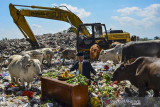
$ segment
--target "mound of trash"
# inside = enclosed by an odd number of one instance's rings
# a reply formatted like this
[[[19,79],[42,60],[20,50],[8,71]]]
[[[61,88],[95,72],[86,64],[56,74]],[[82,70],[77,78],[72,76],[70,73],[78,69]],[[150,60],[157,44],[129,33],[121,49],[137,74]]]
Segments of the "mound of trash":
[[[97,73],[97,76],[91,75],[91,84],[88,88],[88,94],[89,98],[88,103],[88,107],[95,107],[118,106],[133,106],[140,105],[147,106],[148,103],[144,103],[144,102],[148,102],[152,100],[152,102],[156,101],[156,99],[148,99],[153,97],[153,91],[149,91],[148,90],[147,95],[148,96],[143,99],[139,98],[137,98],[138,94],[138,89],[132,85],[129,81],[123,81],[119,82],[115,81],[111,81],[111,78],[113,74],[115,69],[120,65],[118,64],[114,64],[113,61],[99,62],[101,61],[99,61],[90,62]],[[11,78],[7,68],[5,67],[0,67],[0,106],[4,106],[11,107],[9,106],[36,107],[40,106],[55,107],[62,107],[66,105],[54,99],[41,97],[41,80],[39,79],[35,79],[32,83],[32,87],[29,89],[24,89],[24,87],[18,85],[11,82]],[[70,77],[74,77],[66,82],[70,84],[78,84],[80,83],[86,85],[86,79],[83,80],[83,76],[79,79],[72,74],[76,74],[76,71],[73,71],[71,75],[67,71],[73,64],[73,60],[66,60],[63,66],[62,64],[63,60],[60,53],[53,53],[55,54],[53,58],[51,64],[53,65],[50,67],[44,67],[42,70],[42,76],[47,77],[53,78],[57,78],[59,76],[67,78]],[[67,48],[75,48],[76,46],[76,35],[73,33],[57,33],[55,34],[45,34],[40,36],[36,36],[37,40],[45,47],[49,47],[54,48],[60,47],[60,51]],[[6,58],[12,55],[17,54],[23,51],[31,50],[32,48],[28,41],[27,41],[23,38],[24,39],[19,39],[1,40],[0,43],[0,62],[3,62],[2,57]],[[61,72],[66,71],[63,73]]]
[[[57,48],[56,47],[58,46],[63,49],[70,48],[75,48],[76,44],[76,35],[73,33],[72,32],[68,33],[64,33],[58,32],[60,33],[52,34],[45,34],[37,36],[36,37],[39,43],[43,45],[43,47]],[[25,51],[33,49],[32,48],[29,42],[24,38],[20,39],[14,39],[4,40],[0,40],[0,57],[4,56],[8,57],[8,56],[20,53],[21,51]]]

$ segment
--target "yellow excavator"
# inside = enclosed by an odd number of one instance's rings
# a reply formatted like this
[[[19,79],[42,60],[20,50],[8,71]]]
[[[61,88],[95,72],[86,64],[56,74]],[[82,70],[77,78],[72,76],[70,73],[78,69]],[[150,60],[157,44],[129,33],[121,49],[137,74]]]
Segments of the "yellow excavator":
[[[78,16],[71,12],[66,6],[54,7],[47,7],[35,6],[17,5],[10,4],[9,7],[11,16],[12,16],[14,22],[20,30],[24,36],[31,44],[34,48],[40,48],[40,46],[32,31],[27,22],[25,18],[25,16],[32,17],[36,17],[50,19],[62,21],[70,23],[73,31],[74,31],[77,36],[77,51],[89,51],[90,47],[94,44],[97,43],[103,49],[108,49],[111,43],[116,41],[125,43],[130,41],[130,34],[126,32],[120,31],[113,31],[107,32],[105,25],[100,23],[83,23]],[[33,8],[31,9],[17,9],[15,6]],[[61,9],[60,7],[64,7],[67,9],[65,10]]]

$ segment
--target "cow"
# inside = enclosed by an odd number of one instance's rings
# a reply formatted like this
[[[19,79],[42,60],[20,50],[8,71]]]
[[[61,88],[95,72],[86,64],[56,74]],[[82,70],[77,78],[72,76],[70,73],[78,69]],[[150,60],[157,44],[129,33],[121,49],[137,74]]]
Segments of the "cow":
[[[44,56],[42,51],[40,50],[31,50],[29,51],[24,51],[20,53],[20,55],[24,55],[28,54],[29,55],[31,59],[38,59],[41,63],[42,65],[43,58]]]
[[[131,41],[139,41],[139,36],[137,36],[133,35],[132,37],[131,35]]]
[[[9,58],[10,60],[8,67],[8,70],[11,76],[11,80],[13,83],[14,81],[15,83],[14,78],[16,78],[16,83],[20,84],[18,80],[20,79],[21,82],[23,86],[25,86],[25,82],[27,82],[27,87],[30,88],[30,84],[34,79],[34,77],[37,77],[42,75],[41,72],[40,64],[41,64],[39,60],[37,59],[29,59],[27,60],[28,57],[19,55],[14,55]]]
[[[90,51],[90,58],[91,62],[93,60],[98,60],[99,54],[101,50],[99,45],[95,44],[91,46]]]
[[[157,81],[160,81],[160,58],[150,57],[138,57],[133,63],[129,64],[124,64],[124,63],[119,66],[115,71],[111,80],[113,81],[117,80],[118,81],[124,80],[128,80],[130,81],[132,85],[136,86],[139,90],[139,97],[144,97],[145,95],[147,90],[153,89],[154,93],[154,97],[157,97],[159,93],[160,89],[160,82]]]
[[[102,49],[99,56],[98,60],[101,61],[105,62],[109,60],[111,60],[116,64],[120,63],[122,59],[122,51],[124,44],[120,44],[115,47],[110,49],[104,50]]]
[[[13,55],[9,57],[7,65],[8,65],[12,62],[10,61],[21,59],[19,60],[23,63],[22,67],[25,69],[27,69],[25,65],[29,63],[30,57],[28,54],[26,54],[22,56],[20,55]]]
[[[42,49],[43,55],[43,60],[47,61],[47,65],[50,66],[51,66],[51,62],[55,51],[56,52],[57,51],[56,48],[44,48]]]
[[[77,51],[74,49],[66,49],[62,51],[62,54],[63,60],[62,64],[64,64],[65,59],[74,59],[75,60],[76,59],[76,55]]]
[[[160,47],[159,49],[160,45],[160,40],[156,40],[152,41],[148,41],[134,42],[127,43],[123,48],[122,51],[122,62],[126,63],[129,59],[133,58],[137,58],[141,56],[156,57],[160,57]]]
[[[111,44],[111,48],[113,48],[121,43],[119,42],[114,42]]]

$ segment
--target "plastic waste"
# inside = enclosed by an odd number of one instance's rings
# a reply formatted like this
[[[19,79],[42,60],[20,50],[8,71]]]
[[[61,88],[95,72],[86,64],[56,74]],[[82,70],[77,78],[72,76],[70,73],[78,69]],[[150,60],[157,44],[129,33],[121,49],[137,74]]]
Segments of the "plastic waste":
[[[27,103],[22,106],[24,107],[28,107],[28,103]]]
[[[0,107],[2,107],[7,106],[7,102],[1,102],[0,105]]]
[[[110,65],[104,65],[104,70],[105,68],[108,72],[110,67],[108,66]]]
[[[79,72],[78,68],[76,71],[76,75],[80,75]]]
[[[53,107],[53,103],[47,103],[47,107]]]
[[[31,91],[25,91],[21,94],[24,96],[33,97],[34,93]]]
[[[9,84],[8,82],[7,82],[5,82],[3,83],[6,88]]]
[[[9,74],[5,73],[3,73],[2,76],[3,77],[9,76]]]

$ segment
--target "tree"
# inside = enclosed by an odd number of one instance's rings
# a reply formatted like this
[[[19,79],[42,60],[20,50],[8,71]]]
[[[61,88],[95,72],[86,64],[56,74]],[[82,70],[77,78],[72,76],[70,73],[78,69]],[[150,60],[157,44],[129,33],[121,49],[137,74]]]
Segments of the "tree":
[[[8,40],[7,37],[6,37],[2,39],[3,41]]]
[[[160,39],[160,37],[156,36],[155,35],[154,40],[156,40]]]
[[[67,32],[74,32],[71,26],[70,28],[68,28]]]

